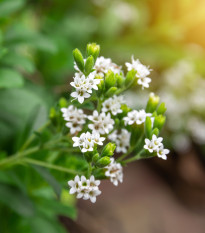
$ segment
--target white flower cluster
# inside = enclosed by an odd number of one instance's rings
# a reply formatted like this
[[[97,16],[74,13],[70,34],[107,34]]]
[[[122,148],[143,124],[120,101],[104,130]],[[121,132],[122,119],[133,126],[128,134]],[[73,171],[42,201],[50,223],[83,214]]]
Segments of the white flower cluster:
[[[118,96],[114,95],[114,96],[104,101],[102,105],[102,112],[106,112],[111,111],[111,112],[113,115],[117,115],[118,113],[122,113],[121,104],[123,104],[125,101],[123,97],[124,96]]]
[[[113,61],[109,58],[105,58],[102,56],[100,57],[98,57],[94,66],[94,68],[96,72],[99,76],[104,77],[104,76],[109,70],[113,71],[114,74],[120,74],[121,70],[121,67],[112,62]]]
[[[157,152],[157,156],[165,160],[167,159],[167,156],[166,156],[169,152],[169,150],[168,149],[164,149],[164,145],[162,143],[163,139],[162,137],[158,137],[157,139],[157,136],[153,134],[152,139],[150,140],[146,138],[145,141],[145,143],[144,148],[148,150],[150,153]]]
[[[111,161],[109,165],[105,167],[106,169],[105,176],[109,177],[111,182],[116,186],[118,186],[118,182],[123,182],[123,169],[120,163],[117,163],[114,159],[114,158],[109,159],[111,160]]]
[[[61,112],[63,113],[63,117],[65,121],[67,121],[66,125],[69,129],[70,127],[70,132],[71,134],[75,134],[77,132],[81,131],[85,122],[86,115],[84,114],[82,109],[78,109],[72,105],[71,105],[67,108],[61,108]]]
[[[125,64],[127,67],[128,71],[134,70],[137,71],[136,78],[137,76],[138,80],[137,83],[142,86],[142,89],[150,87],[149,86],[150,81],[151,83],[151,78],[147,77],[150,75],[151,68],[150,70],[149,67],[144,66],[146,65],[141,64],[141,62],[137,59],[136,61],[132,55],[131,61],[133,62],[131,63],[126,62]]]
[[[90,73],[86,78],[85,75],[80,72],[79,73],[75,73],[74,81],[70,83],[75,89],[76,87],[76,91],[71,93],[71,96],[75,98],[73,99],[78,99],[79,103],[83,103],[85,98],[89,98],[91,96],[92,90],[93,89],[98,90],[98,86],[97,86],[101,81],[101,79],[99,79],[95,78],[96,74],[95,70],[94,72]]]
[[[93,132],[101,134],[107,134],[113,129],[114,121],[111,117],[110,113],[107,113],[103,112],[99,114],[95,109],[93,112],[93,115],[89,116],[88,117],[89,120],[93,122],[93,123],[88,125],[89,129],[91,129]]]
[[[130,139],[131,133],[125,129],[122,129],[120,133],[116,132],[118,131],[116,130],[111,134],[107,137],[110,139],[110,140],[116,143],[116,152],[118,153],[123,152],[121,153],[126,153],[130,145]]]
[[[138,111],[137,110],[133,110],[129,112],[128,112],[127,116],[123,118],[123,119],[125,123],[125,125],[131,125],[135,123],[135,124],[139,125],[145,122],[147,116],[151,117],[153,115],[150,113],[146,113],[144,109]],[[154,119],[155,118],[151,118],[152,122]]]
[[[72,139],[74,142],[73,147],[79,147],[81,151],[82,152],[84,153],[88,151],[93,151],[94,146],[95,144],[102,145],[103,145],[103,141],[106,139],[104,137],[100,137],[100,134],[93,132],[92,134],[90,133],[91,132],[81,133],[80,137],[72,137]]]
[[[96,196],[100,195],[101,193],[101,192],[98,187],[100,184],[100,180],[95,180],[95,178],[93,175],[89,178],[91,179],[86,179],[86,177],[85,176],[81,176],[81,179],[78,175],[76,176],[75,176],[74,180],[72,180],[68,181],[68,185],[70,186],[70,194],[74,194],[77,193],[77,198],[82,198],[85,200],[91,199],[89,200],[93,203],[97,202],[96,201]]]

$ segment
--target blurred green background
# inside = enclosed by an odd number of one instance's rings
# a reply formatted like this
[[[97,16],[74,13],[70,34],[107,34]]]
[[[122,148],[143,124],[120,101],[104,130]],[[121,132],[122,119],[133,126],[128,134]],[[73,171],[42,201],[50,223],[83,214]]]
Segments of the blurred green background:
[[[121,66],[130,59],[132,54],[153,69],[152,76],[153,81],[149,90],[162,95],[162,100],[167,101],[168,115],[168,126],[163,130],[170,149],[179,155],[191,150],[197,145],[197,150],[204,164],[205,126],[205,108],[204,104],[205,70],[205,29],[205,2],[201,0],[146,0],[114,1],[106,0],[0,0],[0,149],[0,158],[15,153],[30,134],[44,124],[47,120],[50,108],[55,105],[60,96],[69,97],[70,88],[69,84],[74,74],[72,52],[75,47],[83,50],[88,42],[95,42],[101,45],[101,55],[108,57]],[[0,232],[47,232],[52,233],[64,231],[62,227],[58,224],[56,218],[58,214],[66,215],[72,218],[76,218],[75,202],[64,189],[66,208],[57,207],[52,203],[53,193],[49,189],[44,181],[39,178],[39,171],[33,175],[29,169],[16,167],[13,171],[0,172],[1,185],[0,190]],[[129,94],[138,107],[142,104],[144,94],[138,89]],[[65,187],[65,176],[54,174]],[[68,167],[76,159],[71,156],[66,161]],[[19,204],[19,199],[25,201],[25,210]],[[47,183],[51,182],[55,187],[55,181],[46,177]],[[17,187],[16,195],[11,195],[12,190]],[[78,161],[76,166],[80,166],[82,161]],[[32,212],[36,207],[35,218]],[[45,154],[48,158],[55,155]],[[44,212],[47,207],[49,213]],[[26,196],[33,200],[23,198]],[[21,189],[26,183],[26,188]],[[38,190],[33,187],[43,188]],[[6,200],[7,196],[11,201]],[[59,208],[59,212],[54,210]],[[177,122],[179,126],[175,127]]]

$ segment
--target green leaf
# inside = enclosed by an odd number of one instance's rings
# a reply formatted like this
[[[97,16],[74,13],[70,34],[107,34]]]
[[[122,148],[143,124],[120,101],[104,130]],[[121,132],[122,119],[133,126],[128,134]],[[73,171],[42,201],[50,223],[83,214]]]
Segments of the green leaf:
[[[31,60],[29,60],[29,59],[18,54],[16,54],[12,52],[13,53],[9,53],[5,56],[4,57],[2,61],[2,63],[13,67],[16,68],[21,68],[19,69],[24,70],[30,73],[34,72],[35,68],[35,67]]]
[[[66,233],[66,231],[60,223],[56,218],[48,218],[48,217],[41,214],[40,214],[36,216],[30,221],[30,223],[32,231],[32,233],[46,232],[53,233]]]
[[[0,17],[4,17],[9,15],[17,11],[22,8],[24,4],[24,0],[4,0],[6,1],[2,1],[0,4]]]
[[[29,198],[21,191],[17,188],[13,186],[9,185],[6,185],[1,183],[0,186],[0,202],[4,203],[6,205],[17,213],[25,217],[29,217],[33,216],[35,211],[34,208],[33,204]]]
[[[47,181],[47,183],[51,185],[58,198],[59,199],[60,199],[61,193],[62,188],[58,181],[54,178],[48,170],[42,167],[34,165],[31,166],[37,171],[35,172],[38,172],[41,176],[41,177]]]
[[[13,70],[7,69],[1,69],[0,72],[0,88],[7,88],[22,87],[24,83],[23,77],[17,72]]]

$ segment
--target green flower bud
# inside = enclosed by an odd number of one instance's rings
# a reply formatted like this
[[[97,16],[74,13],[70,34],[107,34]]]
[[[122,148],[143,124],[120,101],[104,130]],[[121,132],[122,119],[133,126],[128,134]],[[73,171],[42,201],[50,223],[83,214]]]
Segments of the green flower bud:
[[[145,124],[145,132],[146,138],[151,138],[150,135],[151,137],[152,129],[152,122],[150,117],[146,117]]]
[[[87,45],[87,54],[89,57],[91,54],[96,62],[96,60],[100,52],[100,46],[95,43],[91,43]]]
[[[110,89],[106,92],[105,96],[106,94],[106,97],[110,97],[113,96],[118,89],[117,87],[113,87],[109,88]]]
[[[86,59],[85,66],[85,74],[86,76],[90,74],[92,71],[94,64],[94,59],[92,55],[91,55]]]
[[[53,106],[50,110],[49,117],[50,119],[54,119],[57,115],[56,116],[56,111],[54,107]]]
[[[75,61],[77,65],[80,70],[80,71],[84,72],[84,61],[83,56],[80,51],[76,48],[77,49],[73,50],[73,56]]]
[[[159,129],[158,128],[154,128],[151,133],[151,138],[154,133],[157,137],[159,134]]]
[[[159,115],[162,114],[163,115],[166,111],[165,103],[163,101],[158,108],[157,111],[158,116]]]
[[[60,108],[63,108],[68,106],[67,100],[63,97],[61,99],[60,97],[59,104]]]
[[[151,113],[155,111],[158,105],[160,100],[159,96],[155,95],[154,93],[150,93],[148,102],[146,108],[146,112],[150,112]]]
[[[116,80],[114,73],[110,70],[109,70],[106,75],[105,78],[105,85],[108,90],[109,88],[115,86]]]
[[[136,74],[136,71],[132,70],[128,72],[125,79],[125,86],[129,86],[130,85],[134,82]]]
[[[162,115],[159,115],[155,117],[154,124],[154,128],[158,128],[160,131],[165,123],[166,119],[166,117]]]
[[[97,166],[102,168],[110,164],[110,157],[106,156],[105,156],[101,158],[97,161],[96,166],[97,164]]]
[[[115,151],[116,145],[115,144],[110,142],[110,143],[107,144],[103,149],[101,155],[101,157],[108,156],[112,156],[114,153],[114,149]]]
[[[114,76],[116,77],[117,85],[118,87],[122,87],[123,84],[125,79],[121,76],[122,75],[117,74]]]
[[[100,157],[99,153],[97,153],[93,156],[92,161],[95,165],[97,162],[100,158]]]

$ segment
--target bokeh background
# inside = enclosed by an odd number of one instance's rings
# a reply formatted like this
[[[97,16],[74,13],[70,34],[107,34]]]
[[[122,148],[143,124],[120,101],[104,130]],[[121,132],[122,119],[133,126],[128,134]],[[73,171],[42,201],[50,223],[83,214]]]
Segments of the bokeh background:
[[[205,233],[205,90],[205,0],[199,0],[134,0],[127,1],[123,0],[0,0],[0,78],[1,82],[0,91],[0,137],[1,159],[7,154],[12,154],[25,138],[25,122],[33,121],[30,130],[37,129],[46,122],[50,109],[62,95],[69,99],[70,83],[74,72],[73,65],[72,50],[77,47],[84,52],[87,42],[95,42],[101,45],[101,55],[111,58],[115,63],[122,65],[133,56],[152,68],[152,82],[149,90],[158,94],[167,105],[167,123],[163,131],[163,136],[166,143],[171,152],[167,161],[156,159],[141,161],[126,168],[124,172],[124,183],[118,188],[113,187],[105,181],[102,188],[103,192],[95,206],[83,201],[78,202],[78,217],[74,221],[75,215],[71,210],[70,218],[61,216],[60,220],[69,232],[109,232],[128,233],[137,232],[144,233],[167,232]],[[19,212],[11,219],[10,210],[6,209],[0,205],[2,233],[11,232],[43,232],[57,233],[49,220],[44,222],[40,215],[31,229],[24,223],[24,217],[19,221]],[[131,106],[139,108],[143,107],[148,97],[148,91],[143,91],[138,88],[127,93],[127,100]],[[5,182],[5,178],[0,174],[1,182]],[[69,199],[69,203],[74,203],[73,199]],[[15,230],[8,226],[13,225]]]

